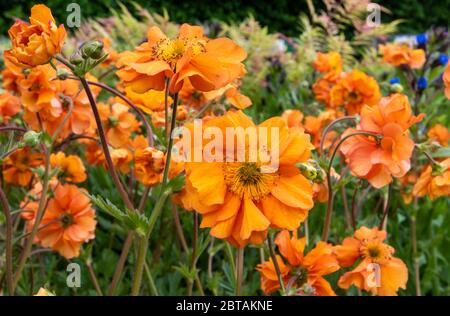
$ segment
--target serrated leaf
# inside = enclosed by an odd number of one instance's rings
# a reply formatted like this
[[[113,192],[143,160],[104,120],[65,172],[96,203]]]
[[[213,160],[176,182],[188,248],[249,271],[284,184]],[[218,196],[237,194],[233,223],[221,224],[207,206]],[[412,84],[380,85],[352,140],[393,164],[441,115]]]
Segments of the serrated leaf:
[[[134,212],[130,212],[126,213],[122,211],[115,205],[107,199],[100,196],[90,195],[88,195],[93,203],[95,205],[108,214],[116,219],[120,222],[124,224],[127,228],[131,229],[141,236],[145,236],[149,228],[149,224],[148,220],[145,215],[140,213]]]

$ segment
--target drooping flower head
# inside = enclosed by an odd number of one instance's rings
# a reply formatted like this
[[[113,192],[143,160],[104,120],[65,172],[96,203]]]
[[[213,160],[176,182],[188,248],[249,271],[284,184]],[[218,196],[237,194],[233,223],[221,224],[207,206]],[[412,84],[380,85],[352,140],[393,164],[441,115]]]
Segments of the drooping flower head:
[[[436,165],[429,165],[424,168],[413,188],[413,195],[418,197],[429,196],[433,200],[439,197],[444,196],[450,196],[450,158],[448,158]]]
[[[330,296],[336,295],[328,281],[323,277],[340,269],[337,259],[333,253],[333,249],[331,245],[324,242],[319,242],[313,250],[309,251],[305,256],[304,251],[306,241],[304,237],[299,239],[295,236],[291,237],[288,231],[284,230],[277,235],[275,242],[279,250],[285,261],[277,254],[276,259],[288,294],[301,295]],[[269,294],[278,290],[280,286],[274,263],[271,258],[270,260],[258,265],[257,269],[261,274],[261,287],[265,294]]]
[[[414,147],[414,143],[410,138],[408,134],[408,128],[422,119],[423,115],[417,117],[412,115],[412,111],[406,95],[394,94],[381,100],[378,105],[370,107],[366,106],[362,108],[360,124],[356,130],[351,128],[346,130],[342,137],[358,131],[363,131],[374,133],[377,137],[362,135],[358,135],[350,137],[341,145],[340,149],[350,167],[352,173],[361,178],[366,179],[376,188],[380,188],[386,185],[392,181],[392,176],[397,177],[403,177],[411,167],[410,160]]]
[[[57,26],[49,8],[42,4],[32,6],[31,11],[30,24],[20,20],[15,22],[8,32],[12,43],[12,49],[5,52],[5,58],[9,59],[15,65],[21,67],[33,67],[38,65],[42,65],[50,61],[53,56],[60,53],[66,36],[66,32],[63,25]]]
[[[450,139],[450,132],[448,128],[441,124],[436,124],[429,129],[427,135],[431,140],[435,141],[442,146],[447,147]]]
[[[371,293],[375,295],[386,296],[392,296],[396,295],[399,288],[405,289],[408,278],[408,271],[406,266],[402,260],[393,256],[395,249],[384,243],[387,235],[385,231],[381,231],[376,228],[369,229],[364,226],[355,231],[354,236],[345,238],[342,245],[335,246],[335,253],[341,267],[351,267],[358,262],[358,264],[351,271],[347,272],[339,279],[338,284],[341,288],[348,289],[352,284],[360,289]]]
[[[232,82],[245,74],[245,68],[241,62],[247,57],[246,52],[231,40],[226,38],[209,39],[205,36],[201,27],[182,24],[177,38],[169,39],[158,27],[151,27],[147,35],[148,41],[142,44],[133,51],[120,54],[117,65],[122,68],[116,73],[124,84],[139,93],[143,93],[151,89],[164,90],[166,78],[171,78],[170,93],[178,92],[182,88],[184,81],[189,80],[193,87],[199,91],[209,91],[221,88]]]

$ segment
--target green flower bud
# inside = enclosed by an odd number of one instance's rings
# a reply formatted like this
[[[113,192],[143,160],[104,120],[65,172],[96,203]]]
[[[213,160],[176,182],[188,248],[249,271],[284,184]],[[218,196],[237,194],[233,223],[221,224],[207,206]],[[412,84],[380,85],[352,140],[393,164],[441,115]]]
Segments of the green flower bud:
[[[398,83],[396,83],[391,85],[390,86],[390,91],[394,93],[402,93],[403,91],[404,90],[402,85]]]
[[[57,78],[61,80],[65,80],[69,77],[70,73],[66,68],[59,68],[57,71]]]
[[[100,41],[90,41],[83,44],[83,45],[80,50],[83,58],[91,58],[96,60],[101,58],[104,54],[103,49],[103,43]]]
[[[83,58],[79,52],[76,52],[74,53],[70,56],[69,61],[74,65],[78,65],[82,63],[83,62]]]
[[[23,142],[26,146],[30,147],[34,147],[38,145],[40,143],[41,139],[41,133],[40,133],[33,131],[28,131],[24,134],[23,138]]]
[[[324,180],[324,171],[321,169],[319,164],[315,161],[311,159],[304,163],[300,163],[296,165],[304,176],[311,181],[317,183],[322,183]]]

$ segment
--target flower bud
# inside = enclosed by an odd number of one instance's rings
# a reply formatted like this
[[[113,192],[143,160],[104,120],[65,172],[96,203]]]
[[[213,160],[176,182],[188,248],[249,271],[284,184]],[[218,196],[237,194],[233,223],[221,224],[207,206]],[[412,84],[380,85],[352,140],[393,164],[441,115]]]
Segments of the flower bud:
[[[34,147],[38,145],[40,143],[41,139],[41,133],[40,133],[30,130],[25,133],[23,137],[23,142],[26,146],[30,147]]]
[[[99,59],[104,55],[103,50],[103,43],[100,41],[89,41],[91,42],[86,42],[80,49],[82,57],[85,58]]]
[[[417,87],[419,90],[423,90],[427,88],[428,84],[427,79],[424,77],[420,77],[417,83]]]
[[[304,163],[300,163],[296,165],[304,176],[311,181],[317,183],[322,183],[324,180],[324,171],[322,170],[317,162],[311,159]]]
[[[70,73],[67,69],[63,68],[58,68],[57,73],[57,78],[61,80],[65,80],[69,77]]]
[[[389,87],[391,92],[394,93],[402,93],[403,91],[403,86],[401,84],[397,83],[390,85],[390,87]]]
[[[78,65],[82,63],[83,61],[83,59],[79,52],[76,52],[71,55],[69,61],[70,59],[70,62],[74,65]]]

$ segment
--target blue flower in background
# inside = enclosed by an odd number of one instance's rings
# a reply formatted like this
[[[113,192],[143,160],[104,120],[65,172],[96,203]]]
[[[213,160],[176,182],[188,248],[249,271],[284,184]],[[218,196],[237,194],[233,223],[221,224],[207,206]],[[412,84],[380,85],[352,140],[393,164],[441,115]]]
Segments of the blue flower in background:
[[[425,45],[427,42],[427,35],[426,33],[423,33],[416,35],[416,41],[418,45]]]
[[[445,66],[446,65],[447,65],[449,59],[447,55],[443,54],[440,54],[439,58],[438,59],[440,64]]]
[[[418,89],[423,90],[427,88],[428,83],[426,78],[424,77],[420,77],[417,83],[417,85]]]
[[[399,77],[395,77],[391,79],[390,78],[389,83],[393,85],[394,84],[398,84],[400,83],[400,79]]]

